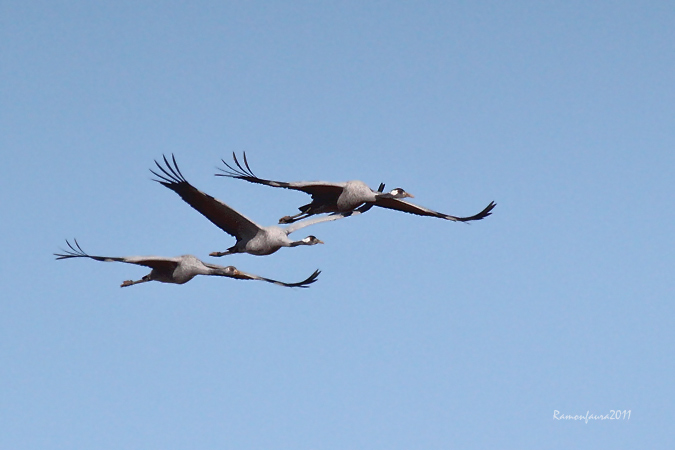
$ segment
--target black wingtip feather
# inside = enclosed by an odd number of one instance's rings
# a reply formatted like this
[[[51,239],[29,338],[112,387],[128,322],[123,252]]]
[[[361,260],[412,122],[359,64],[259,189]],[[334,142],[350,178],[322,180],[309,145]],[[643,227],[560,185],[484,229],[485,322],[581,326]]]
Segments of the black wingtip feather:
[[[247,160],[246,153],[247,152],[243,152],[243,157],[245,165],[250,175],[256,177],[250,168],[250,167]]]
[[[171,173],[177,179],[181,180],[181,178],[182,178],[177,170],[177,166],[176,163],[175,158],[172,154],[173,161],[176,166],[176,169],[174,169],[167,159],[166,155],[163,155],[164,162]]]
[[[82,250],[79,244],[76,239],[73,239],[75,243],[75,247],[70,241],[66,239],[66,243],[70,250],[61,249],[62,253],[53,253],[57,260],[64,259],[79,257],[90,257],[87,253]]]
[[[236,168],[227,162],[223,159],[221,159],[222,163],[226,166],[228,170],[221,168],[217,168],[223,173],[217,173],[216,176],[225,176],[233,178],[241,179],[252,178],[257,178],[255,174],[251,170],[247,160],[246,154],[247,153],[243,152],[243,160],[244,164],[242,166],[234,151],[233,156],[234,164]]]
[[[491,203],[479,213],[473,216],[464,218],[459,218],[459,221],[466,223],[473,221],[481,220],[491,215],[492,214],[492,210],[496,207],[496,203],[492,200]]]
[[[318,279],[318,277],[321,272],[321,270],[317,269],[316,271],[305,280],[299,283],[296,284],[298,285],[293,287],[295,287],[308,288],[310,284],[315,283]]]
[[[152,180],[170,188],[174,185],[183,183],[187,183],[187,181],[178,167],[175,156],[172,153],[171,158],[173,163],[172,165],[164,154],[163,157],[165,167],[156,160],[154,160],[157,167],[162,173],[158,173],[152,169],[149,171],[159,179]]]

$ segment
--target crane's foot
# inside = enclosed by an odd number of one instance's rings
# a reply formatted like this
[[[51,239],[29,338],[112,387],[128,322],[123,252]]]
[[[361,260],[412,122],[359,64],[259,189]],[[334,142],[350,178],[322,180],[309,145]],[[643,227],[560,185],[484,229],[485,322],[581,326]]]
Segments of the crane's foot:
[[[215,257],[220,257],[228,254],[228,252],[212,252],[208,255],[210,256]]]
[[[303,213],[293,216],[285,216],[279,219],[279,224],[290,224],[306,218],[309,217],[309,214]]]
[[[135,283],[131,280],[125,280],[121,285],[120,287],[125,287],[133,285]]]
[[[293,223],[294,221],[294,217],[290,216],[285,216],[281,218],[280,218],[278,223],[281,224],[286,224]]]

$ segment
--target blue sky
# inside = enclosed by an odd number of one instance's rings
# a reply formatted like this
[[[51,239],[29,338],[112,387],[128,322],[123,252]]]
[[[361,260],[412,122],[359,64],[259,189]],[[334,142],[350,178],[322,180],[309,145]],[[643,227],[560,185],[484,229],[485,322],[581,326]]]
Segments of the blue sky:
[[[675,8],[668,2],[25,2],[3,1],[0,16],[0,115],[3,291],[0,312],[0,447],[15,449],[222,449],[673,448],[671,408],[675,403],[673,345],[675,110]],[[121,281],[148,273],[143,267],[81,260],[54,261],[52,254],[74,236],[89,253],[109,256],[194,254],[203,259],[235,242],[151,178],[152,161],[173,153],[188,181],[267,226],[307,201],[303,194],[213,176],[221,159],[246,150],[252,169],[261,177],[283,180],[359,180],[409,190],[418,204],[454,215],[473,215],[494,199],[498,204],[491,218],[467,225],[375,208],[365,215],[304,230],[327,242],[322,246],[283,249],[271,256],[236,255],[215,261],[268,277],[297,282],[318,267],[324,272],[310,290],[286,289],[264,283],[200,277],[183,286],[149,283],[120,290]],[[552,413],[603,415],[630,409],[630,420],[554,421]]]

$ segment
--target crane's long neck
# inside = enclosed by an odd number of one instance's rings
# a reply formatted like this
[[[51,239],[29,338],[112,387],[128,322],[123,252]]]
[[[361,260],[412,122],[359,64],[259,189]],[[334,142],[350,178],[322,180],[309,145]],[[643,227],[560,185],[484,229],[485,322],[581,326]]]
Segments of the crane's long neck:
[[[298,241],[291,241],[289,244],[290,247],[293,247],[303,245],[310,245],[323,244],[323,241],[320,240],[314,236],[310,236]]]
[[[293,241],[292,241],[287,245],[290,247],[294,247],[304,245],[313,245],[305,240],[304,238],[303,240]]]

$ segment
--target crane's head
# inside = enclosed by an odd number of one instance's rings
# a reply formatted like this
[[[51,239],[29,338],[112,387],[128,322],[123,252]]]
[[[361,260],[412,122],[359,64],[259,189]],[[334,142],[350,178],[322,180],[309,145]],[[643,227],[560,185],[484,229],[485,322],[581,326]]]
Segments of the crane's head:
[[[233,266],[228,266],[224,267],[213,267],[212,270],[211,274],[215,275],[228,277],[235,278],[239,275],[239,271]]]
[[[311,235],[301,240],[305,245],[309,245],[324,244],[324,242],[312,235]]]
[[[312,235],[310,235],[301,240],[291,242],[288,246],[293,247],[301,245],[312,245],[321,244],[325,243]]]
[[[387,193],[378,195],[380,196],[378,197],[385,198],[394,198],[398,199],[407,198],[414,198],[414,196],[403,189],[401,188],[396,188]]]
[[[226,276],[235,276],[239,273],[235,266],[227,266],[222,269],[222,273]]]

